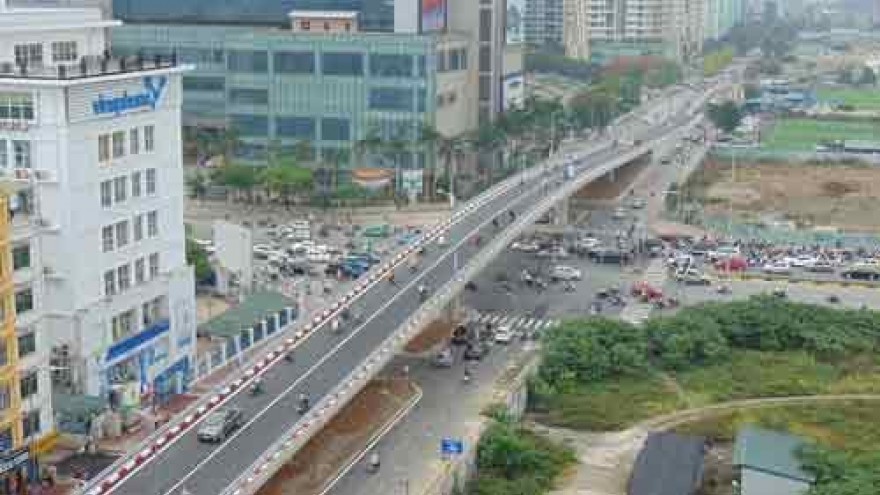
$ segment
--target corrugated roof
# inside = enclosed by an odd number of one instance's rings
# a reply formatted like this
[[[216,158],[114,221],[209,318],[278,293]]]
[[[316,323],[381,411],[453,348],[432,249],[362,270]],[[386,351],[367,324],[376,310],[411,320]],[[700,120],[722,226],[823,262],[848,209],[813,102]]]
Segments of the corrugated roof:
[[[786,433],[750,426],[745,426],[739,430],[736,440],[733,462],[735,466],[743,466],[790,479],[808,482],[814,481],[815,477],[803,469],[795,453],[806,443],[803,439]]]
[[[213,318],[199,326],[199,334],[214,337],[226,338],[239,335],[245,329],[250,328],[268,316],[277,313],[287,307],[296,306],[293,300],[279,293],[271,291],[260,291],[247,296],[242,303]]]
[[[644,447],[638,455],[628,487],[628,495],[692,495],[701,483],[705,438],[665,432],[651,434],[648,438]]]

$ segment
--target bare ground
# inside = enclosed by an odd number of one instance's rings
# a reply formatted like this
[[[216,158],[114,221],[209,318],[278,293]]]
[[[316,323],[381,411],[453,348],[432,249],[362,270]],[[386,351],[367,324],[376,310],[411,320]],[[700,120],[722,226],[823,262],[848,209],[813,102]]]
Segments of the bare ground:
[[[728,213],[731,203],[736,214],[755,216],[769,214],[780,215],[802,226],[832,226],[848,230],[863,231],[880,231],[880,168],[860,165],[830,164],[799,164],[772,162],[738,163],[733,181],[730,163],[709,160],[688,181],[694,196],[703,200],[707,213],[723,215]]]
[[[367,444],[417,393],[416,389],[408,379],[396,378],[375,380],[370,383],[320,432],[314,437],[265,485],[261,488],[257,495],[315,495],[350,461],[352,454],[365,448]]]
[[[442,343],[447,341],[451,338],[453,329],[458,322],[448,319],[440,319],[434,321],[426,326],[424,330],[411,340],[405,347],[405,352],[413,354],[419,354],[430,351]]]

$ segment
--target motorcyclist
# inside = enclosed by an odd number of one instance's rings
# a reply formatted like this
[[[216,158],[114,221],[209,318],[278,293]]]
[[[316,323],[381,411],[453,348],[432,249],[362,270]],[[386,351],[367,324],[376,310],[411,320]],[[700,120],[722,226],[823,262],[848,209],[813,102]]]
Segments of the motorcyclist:
[[[294,355],[293,351],[288,351],[285,355],[284,360],[290,363],[292,363],[294,360]]]
[[[418,292],[420,296],[420,298],[424,300],[426,298],[428,289],[427,288],[424,284],[420,284],[418,287]]]
[[[515,212],[513,210],[509,210],[509,212],[508,213],[511,220],[511,221],[515,220],[516,216]]]
[[[331,331],[334,333],[338,333],[340,329],[340,324],[339,319],[334,318],[331,322]]]
[[[256,395],[263,392],[263,384],[262,377],[257,376],[252,383],[251,392],[254,395]]]
[[[304,393],[300,393],[298,397],[298,403],[297,408],[300,413],[305,412],[309,407],[309,399],[308,395]]]
[[[373,472],[377,472],[380,467],[381,461],[378,453],[374,451],[370,455],[368,459],[368,465],[369,469]]]

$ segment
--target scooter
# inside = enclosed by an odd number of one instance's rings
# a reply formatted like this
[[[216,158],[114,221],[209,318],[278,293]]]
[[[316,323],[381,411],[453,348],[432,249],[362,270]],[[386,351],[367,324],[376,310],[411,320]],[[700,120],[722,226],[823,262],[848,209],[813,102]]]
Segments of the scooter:
[[[253,396],[259,395],[263,393],[264,389],[262,381],[258,379],[254,381],[250,389],[250,394]]]
[[[301,396],[297,404],[296,410],[298,414],[304,414],[309,408],[309,401],[307,397],[303,396]]]
[[[293,363],[294,361],[294,355],[292,350],[285,355],[284,360],[288,363]]]

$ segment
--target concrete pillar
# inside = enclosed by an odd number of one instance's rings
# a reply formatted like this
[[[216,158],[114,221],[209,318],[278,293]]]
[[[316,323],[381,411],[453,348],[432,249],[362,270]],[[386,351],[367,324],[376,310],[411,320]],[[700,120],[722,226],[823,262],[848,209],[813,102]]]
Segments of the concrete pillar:
[[[569,208],[570,198],[565,198],[554,206],[553,224],[556,226],[561,227],[568,225],[569,219]]]
[[[612,183],[614,183],[616,179],[616,170],[618,169],[611,169],[606,175],[606,180],[607,180]]]

